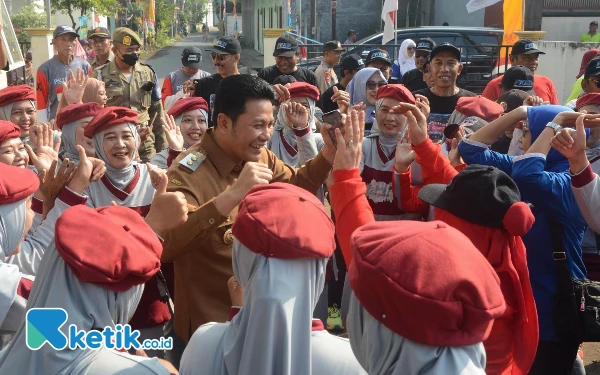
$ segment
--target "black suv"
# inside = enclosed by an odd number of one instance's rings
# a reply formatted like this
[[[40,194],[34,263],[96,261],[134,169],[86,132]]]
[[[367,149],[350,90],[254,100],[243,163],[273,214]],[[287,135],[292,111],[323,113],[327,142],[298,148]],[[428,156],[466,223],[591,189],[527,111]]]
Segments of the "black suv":
[[[461,50],[461,59],[464,67],[458,79],[458,85],[463,88],[479,94],[496,74],[499,55],[504,55],[506,51],[501,47],[503,38],[503,30],[499,29],[475,27],[450,27],[446,26],[432,27],[424,27],[410,28],[397,30],[397,44],[392,40],[382,46],[382,34],[376,34],[360,40],[353,45],[348,47],[347,51],[342,54],[342,58],[350,54],[356,54],[366,58],[370,50],[383,47],[388,51],[393,60],[397,59],[400,44],[406,39],[412,39],[415,43],[418,39],[428,37],[434,40],[436,44],[451,43]],[[316,69],[320,61],[312,59],[299,66],[304,66],[312,70]],[[336,66],[336,72],[340,78],[340,67]]]

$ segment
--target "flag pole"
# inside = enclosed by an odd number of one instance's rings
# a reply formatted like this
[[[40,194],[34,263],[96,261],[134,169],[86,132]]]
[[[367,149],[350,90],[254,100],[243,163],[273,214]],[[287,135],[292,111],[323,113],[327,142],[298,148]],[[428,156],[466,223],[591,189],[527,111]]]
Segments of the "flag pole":
[[[397,50],[396,52],[397,46],[397,23],[398,25],[397,18],[397,10],[395,10],[394,13],[394,43],[395,45],[393,49],[394,53],[394,56],[392,56],[392,62],[394,59],[396,55],[397,57]]]

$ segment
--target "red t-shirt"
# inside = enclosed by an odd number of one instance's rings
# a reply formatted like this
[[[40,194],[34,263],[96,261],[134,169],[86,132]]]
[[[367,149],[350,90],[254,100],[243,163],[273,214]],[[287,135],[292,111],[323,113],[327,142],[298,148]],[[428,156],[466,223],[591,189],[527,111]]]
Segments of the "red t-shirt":
[[[537,96],[541,97],[544,101],[548,101],[549,103],[558,105],[559,103],[557,96],[555,87],[552,81],[547,77],[535,74],[534,77],[534,86],[533,88]],[[502,76],[498,76],[490,81],[487,85],[482,94],[482,96],[493,101],[497,101],[501,94],[500,87]]]

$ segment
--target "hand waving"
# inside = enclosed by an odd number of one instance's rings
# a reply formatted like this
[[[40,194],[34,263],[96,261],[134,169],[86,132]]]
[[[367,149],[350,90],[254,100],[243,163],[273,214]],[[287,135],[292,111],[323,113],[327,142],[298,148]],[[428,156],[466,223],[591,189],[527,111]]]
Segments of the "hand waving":
[[[81,103],[86,85],[88,80],[88,76],[84,74],[83,70],[78,67],[76,77],[70,69],[69,72],[70,78],[68,82],[62,82],[63,91],[63,95],[68,104]]]
[[[184,145],[184,140],[180,128],[176,124],[174,118],[170,115],[166,114],[161,118],[162,126],[163,130],[170,148],[176,151],[183,151]]]
[[[333,91],[334,93],[332,97],[331,96],[331,101],[336,103],[341,113],[347,113],[350,106],[350,96],[348,92],[342,90],[338,90],[337,86],[333,86]]]
[[[397,173],[403,173],[407,171],[409,167],[415,159],[416,155],[412,148],[409,140],[401,138],[399,133],[398,142],[396,147],[395,158],[395,169]]]
[[[295,129],[302,129],[308,126],[309,115],[309,111],[301,104],[296,102],[289,102],[281,105],[281,110],[285,111],[286,118],[288,123]]]
[[[397,106],[392,108],[391,113],[400,113],[406,116],[408,123],[408,136],[413,146],[417,146],[427,139],[427,121],[425,115],[421,111],[418,106],[407,103],[401,103]]]
[[[74,175],[71,181],[68,186],[71,190],[78,194],[83,195],[85,190],[85,189],[89,187],[92,176],[94,169],[94,163],[87,156],[85,151],[83,147],[79,145],[76,145],[79,155],[79,164],[75,171]]]
[[[357,111],[353,109],[345,120],[344,129],[344,133],[343,136],[339,128],[335,128],[335,132],[337,143],[337,148],[334,159],[333,166],[333,170],[345,170],[357,168],[359,167],[362,156],[362,141],[364,136],[365,116],[364,111],[357,112]]]
[[[57,171],[57,166],[58,162],[56,160],[52,162],[50,169],[46,172],[45,170],[38,174],[41,184],[40,185],[40,190],[43,196],[43,218],[45,218],[48,213],[54,206],[55,201],[65,186],[69,184],[74,176],[75,164],[68,159],[64,159]]]
[[[54,161],[58,160],[58,153],[60,146],[60,137],[55,144],[54,141],[54,135],[50,123],[41,123],[35,126],[34,126],[30,134],[36,134],[32,137],[30,137],[30,142],[35,148],[35,153],[31,146],[27,144],[25,146],[30,158],[30,159],[38,171],[48,171]]]

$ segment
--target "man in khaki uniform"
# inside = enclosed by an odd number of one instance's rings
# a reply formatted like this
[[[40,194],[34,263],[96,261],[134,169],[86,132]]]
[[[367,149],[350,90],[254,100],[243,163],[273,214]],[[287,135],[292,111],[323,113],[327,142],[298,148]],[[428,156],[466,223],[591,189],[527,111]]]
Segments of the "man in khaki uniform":
[[[325,145],[316,157],[298,169],[286,165],[265,147],[270,137],[270,131],[274,124],[272,102],[276,99],[271,86],[261,79],[248,75],[232,75],[222,80],[216,93],[214,112],[215,126],[207,131],[200,142],[181,154],[174,162],[168,172],[169,181],[168,192],[182,192],[191,207],[187,222],[180,227],[161,234],[164,238],[162,262],[174,262],[175,272],[175,332],[186,342],[200,325],[209,322],[223,322],[227,320],[231,305],[227,284],[228,279],[232,276],[232,244],[231,227],[236,216],[238,203],[254,185],[275,182],[288,182],[302,187],[314,193],[323,184],[331,169],[336,150],[327,132],[328,126],[324,126],[322,130]],[[292,116],[300,116],[298,120],[308,123],[308,112],[303,106],[294,106]],[[354,157],[361,155],[359,149]]]
[[[341,45],[339,41],[330,41],[325,43],[323,47],[324,55],[321,64],[316,68],[315,73],[317,80],[317,87],[322,95],[328,88],[337,84],[338,82],[338,78],[333,67],[340,63],[342,53],[345,49]]]
[[[95,69],[109,62],[114,60],[114,55],[112,51],[113,44],[109,34],[108,29],[101,27],[97,27],[90,32],[92,33],[88,33],[88,39],[90,42],[90,44],[96,55],[93,59],[90,60],[90,64],[94,70]]]
[[[119,106],[128,107],[138,112],[140,131],[143,140],[138,151],[143,162],[149,162],[156,152],[162,151],[166,146],[166,141],[160,120],[163,112],[160,93],[158,88],[156,74],[150,66],[138,62],[140,50],[142,42],[138,35],[129,28],[121,27],[114,31],[112,48],[115,58],[108,63],[94,70],[91,76],[105,82],[106,95],[108,96],[107,106]],[[154,117],[154,123],[150,123]]]

